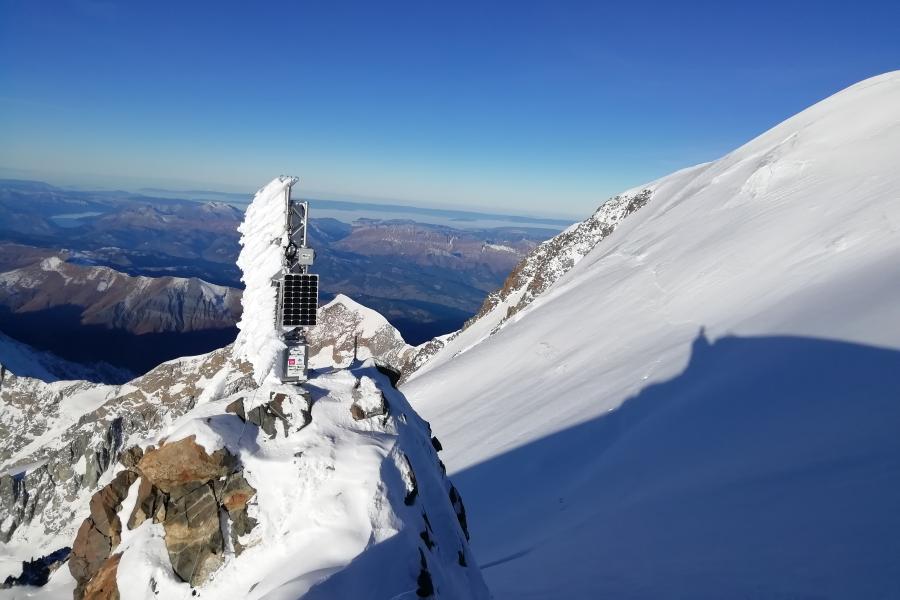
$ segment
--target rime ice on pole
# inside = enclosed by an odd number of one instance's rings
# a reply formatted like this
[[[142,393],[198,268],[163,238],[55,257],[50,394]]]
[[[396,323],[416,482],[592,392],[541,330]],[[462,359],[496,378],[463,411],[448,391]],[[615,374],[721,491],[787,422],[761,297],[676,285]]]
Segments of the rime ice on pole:
[[[242,299],[243,314],[238,324],[239,334],[235,343],[235,356],[246,359],[252,364],[254,378],[259,384],[273,371],[276,361],[285,347],[274,319],[277,301],[277,291],[271,282],[282,273],[282,252],[281,241],[286,232],[284,212],[284,190],[293,183],[290,177],[281,176],[274,179],[256,193],[246,212],[243,223],[239,226],[241,251],[236,264],[241,270],[245,289]]]

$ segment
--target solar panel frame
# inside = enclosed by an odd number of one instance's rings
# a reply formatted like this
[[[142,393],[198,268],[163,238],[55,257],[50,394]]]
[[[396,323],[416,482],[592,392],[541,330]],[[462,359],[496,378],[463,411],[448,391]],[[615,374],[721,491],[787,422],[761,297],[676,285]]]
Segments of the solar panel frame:
[[[280,322],[282,326],[287,328],[316,326],[317,319],[319,276],[315,274],[285,274],[280,283]]]

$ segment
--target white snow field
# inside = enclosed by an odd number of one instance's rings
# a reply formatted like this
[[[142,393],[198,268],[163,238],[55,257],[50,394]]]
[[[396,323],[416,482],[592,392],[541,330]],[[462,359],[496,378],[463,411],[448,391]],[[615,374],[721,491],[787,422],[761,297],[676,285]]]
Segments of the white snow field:
[[[453,340],[402,389],[444,443],[447,468],[468,504],[475,553],[496,599],[674,598],[900,598],[900,70],[863,81],[807,109],[717,161],[681,171],[649,184],[651,199],[548,290],[490,337],[475,325]]]

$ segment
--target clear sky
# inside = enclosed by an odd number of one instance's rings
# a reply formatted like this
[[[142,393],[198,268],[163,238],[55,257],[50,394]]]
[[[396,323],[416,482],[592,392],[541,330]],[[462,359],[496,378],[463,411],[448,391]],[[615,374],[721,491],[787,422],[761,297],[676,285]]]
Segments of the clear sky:
[[[583,217],[607,197],[682,167],[717,158],[807,106],[859,80],[900,67],[900,2],[727,2],[430,2],[248,1],[187,2],[0,0],[0,174],[87,185],[252,191],[280,172],[301,175],[304,191],[313,196],[398,200],[407,203]]]

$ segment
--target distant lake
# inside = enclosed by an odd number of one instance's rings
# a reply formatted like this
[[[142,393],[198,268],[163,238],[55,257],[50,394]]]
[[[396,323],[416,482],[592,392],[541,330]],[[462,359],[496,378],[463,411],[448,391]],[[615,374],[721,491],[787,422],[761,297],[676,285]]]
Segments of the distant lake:
[[[79,213],[73,213],[54,215],[49,218],[58,226],[66,228],[72,228],[80,226],[83,219],[102,215],[102,212],[83,212]]]
[[[310,199],[310,215],[313,219],[320,218],[331,218],[351,224],[358,219],[387,220],[391,219],[408,220],[422,223],[446,226],[458,229],[478,229],[508,227],[548,229],[556,231],[561,231],[571,223],[561,224],[558,220],[552,219],[545,221],[535,218],[530,218],[525,221],[514,218],[505,218],[501,215],[486,215],[482,217],[460,217],[449,214],[445,216],[439,214],[414,211],[405,212],[397,210],[353,209],[343,208],[337,209],[318,206],[319,202]]]
[[[578,219],[503,214],[465,210],[414,206],[373,202],[364,202],[307,198],[310,204],[311,218],[332,218],[350,224],[360,218],[381,220],[402,219],[463,229],[475,229],[505,227],[526,227],[562,231]],[[151,193],[155,196],[190,200],[201,202],[218,201],[227,203],[244,211],[253,195],[210,191],[176,191],[153,188],[138,190],[143,193]]]

